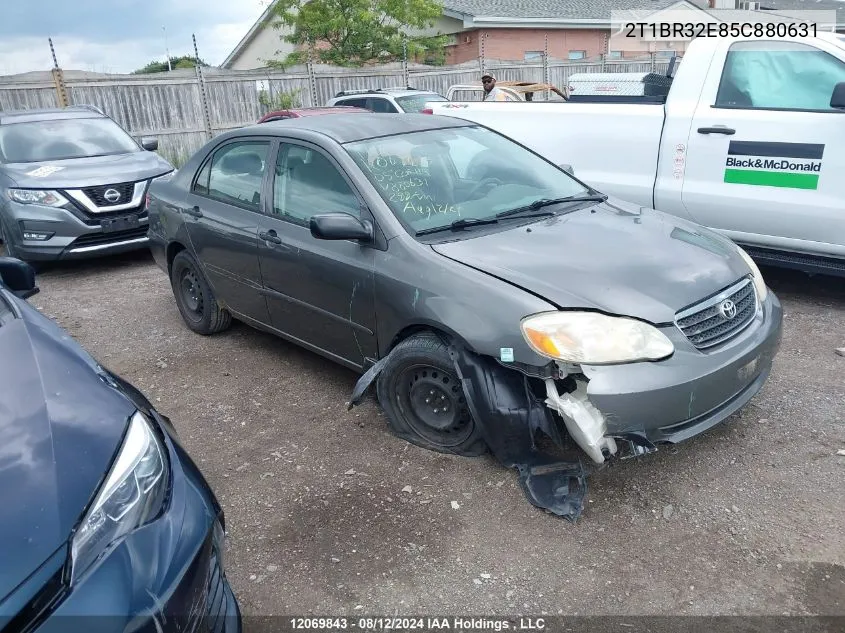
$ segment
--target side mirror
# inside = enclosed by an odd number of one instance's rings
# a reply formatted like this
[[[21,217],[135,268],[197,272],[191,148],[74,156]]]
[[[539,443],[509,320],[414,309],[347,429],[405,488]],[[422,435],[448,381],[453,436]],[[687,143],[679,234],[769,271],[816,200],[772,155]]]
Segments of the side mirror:
[[[564,171],[574,176],[574,170],[571,165],[567,164],[559,164],[558,166]]]
[[[360,240],[369,241],[374,237],[373,225],[368,221],[362,221],[349,213],[337,212],[312,216],[310,223],[310,232],[316,239],[333,240]]]
[[[141,145],[145,150],[150,151],[157,151],[159,144],[157,138],[151,137],[141,137]]]
[[[830,107],[837,109],[845,109],[845,82],[839,82],[834,88],[830,102]]]
[[[35,269],[29,264],[21,260],[10,257],[0,257],[0,278],[5,286],[17,296],[23,299],[26,299],[38,293],[39,289],[36,285],[36,276]]]

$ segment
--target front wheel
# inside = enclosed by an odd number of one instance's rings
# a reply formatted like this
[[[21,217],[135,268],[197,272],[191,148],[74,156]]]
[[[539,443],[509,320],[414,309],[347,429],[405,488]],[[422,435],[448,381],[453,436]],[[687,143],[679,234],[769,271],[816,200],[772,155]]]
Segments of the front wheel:
[[[187,326],[195,332],[204,335],[210,335],[227,329],[231,323],[231,314],[226,310],[220,307],[212,290],[201,271],[197,262],[188,252],[183,250],[176,255],[171,266],[171,283],[178,308]]]
[[[376,386],[378,399],[394,432],[412,443],[435,451],[466,456],[477,456],[487,453],[487,446],[481,435],[481,430],[471,414],[461,385],[445,345],[436,335],[427,333],[413,336],[399,343],[392,353],[390,362],[380,372]]]

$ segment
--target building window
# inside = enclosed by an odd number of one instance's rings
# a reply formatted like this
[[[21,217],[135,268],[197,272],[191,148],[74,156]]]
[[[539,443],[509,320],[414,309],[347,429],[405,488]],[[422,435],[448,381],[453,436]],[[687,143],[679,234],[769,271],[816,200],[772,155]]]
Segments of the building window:
[[[568,54],[568,59],[573,60],[585,59],[586,55],[586,51],[582,50],[570,50]]]
[[[609,51],[607,55],[608,60],[609,59],[621,59],[622,57],[622,51],[617,50],[615,51]]]
[[[524,61],[537,60],[541,60],[543,57],[543,51],[526,51],[524,54]]]
[[[676,53],[676,51],[674,50],[660,50],[656,52],[656,57],[663,58],[669,58],[673,57]]]

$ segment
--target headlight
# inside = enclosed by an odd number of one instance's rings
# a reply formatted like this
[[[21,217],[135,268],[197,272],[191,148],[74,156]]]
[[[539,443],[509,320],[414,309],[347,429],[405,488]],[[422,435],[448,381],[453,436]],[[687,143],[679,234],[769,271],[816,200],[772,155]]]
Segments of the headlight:
[[[161,181],[162,180],[167,181],[171,179],[175,174],[177,170],[171,170],[171,171],[161,175],[155,177],[151,179],[151,182]]]
[[[140,412],[136,412],[131,419],[128,431],[116,460],[106,480],[86,514],[73,538],[71,551],[72,569],[71,584],[75,583],[94,562],[117,540],[156,517],[163,505],[168,483],[168,468],[164,450],[147,420]]]
[[[538,314],[522,320],[521,327],[524,338],[537,353],[547,357],[574,363],[593,364],[608,364],[661,359],[673,354],[674,347],[670,340],[656,328],[640,321],[622,317],[612,317],[592,312],[568,312],[563,311]]]
[[[51,207],[60,207],[68,203],[68,200],[57,191],[47,190],[11,189],[7,192],[10,199],[20,204],[33,204]]]
[[[741,247],[737,246],[738,251],[745,261],[751,270],[754,284],[759,300],[761,303],[765,301],[768,291],[766,284],[758,267],[751,257]]]

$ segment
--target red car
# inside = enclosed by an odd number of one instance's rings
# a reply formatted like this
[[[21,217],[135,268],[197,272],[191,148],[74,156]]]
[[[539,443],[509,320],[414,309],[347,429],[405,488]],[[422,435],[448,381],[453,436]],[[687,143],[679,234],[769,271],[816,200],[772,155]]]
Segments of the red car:
[[[258,123],[263,123],[272,121],[310,116],[329,114],[337,114],[355,112],[369,113],[371,111],[365,108],[350,106],[338,106],[322,107],[317,106],[311,107],[272,111],[259,118]]]

